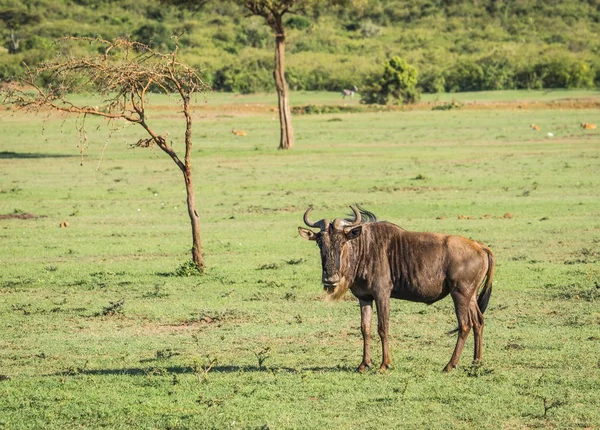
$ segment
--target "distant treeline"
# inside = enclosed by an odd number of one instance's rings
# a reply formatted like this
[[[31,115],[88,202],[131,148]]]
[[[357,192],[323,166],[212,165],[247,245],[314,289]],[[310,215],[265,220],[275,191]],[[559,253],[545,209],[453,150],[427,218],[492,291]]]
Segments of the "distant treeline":
[[[372,75],[380,72],[383,62],[393,56],[404,58],[418,70],[419,88],[424,92],[447,92],[533,88],[587,88],[600,86],[600,5],[597,1],[517,0],[417,0],[413,1],[379,0],[356,0],[348,7],[315,6],[302,15],[288,15],[287,20],[287,80],[292,90],[338,90],[361,86]],[[66,53],[54,40],[67,35],[111,38],[127,36],[163,51],[174,47],[173,34],[182,34],[179,40],[181,60],[199,69],[206,80],[216,90],[248,93],[273,90],[273,36],[260,18],[246,16],[243,10],[229,3],[219,1],[209,2],[203,11],[195,14],[172,7],[165,7],[157,0],[0,0],[0,13],[2,46],[0,54],[0,79],[6,80],[23,73],[22,62],[34,65],[59,55],[80,55],[93,48],[83,45]]]

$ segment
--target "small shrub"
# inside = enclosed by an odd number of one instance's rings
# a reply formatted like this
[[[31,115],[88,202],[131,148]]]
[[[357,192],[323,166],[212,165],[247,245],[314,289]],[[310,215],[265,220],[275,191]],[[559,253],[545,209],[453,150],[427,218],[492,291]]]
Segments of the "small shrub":
[[[475,362],[469,366],[465,368],[465,371],[468,377],[477,378],[489,375],[493,373],[493,371],[494,370],[483,367],[481,363]]]
[[[184,263],[177,268],[173,273],[174,276],[180,277],[184,277],[197,276],[202,274],[198,267],[194,262],[190,260]]]
[[[123,312],[124,299],[122,299],[115,302],[109,302],[109,305],[103,308],[101,315],[106,316],[113,316],[124,313]]]
[[[257,270],[274,270],[279,268],[279,265],[276,263],[267,263],[269,264],[264,264],[260,266],[259,266]]]
[[[204,362],[197,358],[194,359],[191,365],[191,368],[199,383],[208,381],[208,374],[213,367],[218,363],[218,359],[213,357],[207,356]]]
[[[162,291],[161,290],[161,285],[157,284],[154,286],[154,290],[155,291],[146,293],[141,297],[146,298],[162,298],[167,297],[170,295],[169,294]]]
[[[155,356],[156,360],[166,360],[175,356],[179,355],[181,354],[175,351],[170,348],[169,348],[158,350],[155,352]]]
[[[304,106],[293,106],[291,109],[293,114],[320,114],[343,113],[352,113],[363,112],[365,109],[359,106],[351,106],[329,105],[308,105]]]
[[[270,357],[269,353],[270,349],[270,347],[265,347],[258,352],[254,352],[258,362],[258,365],[259,369],[263,369],[265,361]]]
[[[453,102],[435,106],[431,109],[434,110],[445,111],[455,109],[459,109],[463,106],[461,104],[455,101],[453,101]]]

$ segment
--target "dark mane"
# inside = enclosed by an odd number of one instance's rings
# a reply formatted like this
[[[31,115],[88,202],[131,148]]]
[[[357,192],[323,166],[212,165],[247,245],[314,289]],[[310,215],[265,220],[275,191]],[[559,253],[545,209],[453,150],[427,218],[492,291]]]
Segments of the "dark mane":
[[[357,203],[356,206],[358,209],[361,215],[361,224],[364,224],[373,222],[377,222],[377,219],[376,215],[371,212],[366,210],[359,205]],[[348,216],[352,216],[352,218],[346,218],[346,220],[352,222],[353,220],[353,214]]]

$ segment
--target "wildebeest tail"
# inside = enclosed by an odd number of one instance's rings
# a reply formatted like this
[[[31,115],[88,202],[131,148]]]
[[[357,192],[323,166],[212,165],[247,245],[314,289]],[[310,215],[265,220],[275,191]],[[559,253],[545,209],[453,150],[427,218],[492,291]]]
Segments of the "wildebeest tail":
[[[484,286],[479,295],[477,303],[480,310],[483,315],[488,305],[489,301],[492,291],[492,286],[493,278],[495,267],[495,261],[494,256],[491,250],[486,247],[482,247],[488,256],[488,269],[486,275],[485,282]]]

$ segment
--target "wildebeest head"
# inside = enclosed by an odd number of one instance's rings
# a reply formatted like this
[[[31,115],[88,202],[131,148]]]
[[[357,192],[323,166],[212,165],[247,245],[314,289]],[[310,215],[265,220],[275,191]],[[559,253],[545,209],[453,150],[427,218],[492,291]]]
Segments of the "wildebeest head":
[[[322,219],[314,223],[310,221],[309,217],[312,207],[308,208],[304,215],[304,221],[306,225],[312,228],[319,228],[319,232],[313,232],[313,231],[302,227],[298,227],[299,234],[305,239],[316,241],[320,249],[322,265],[322,282],[324,287],[327,291],[334,299],[340,299],[349,287],[344,276],[344,269],[345,253],[348,242],[360,236],[362,232],[361,217],[360,211],[355,208],[350,206],[354,214],[354,220],[336,218],[332,223],[326,219]]]

